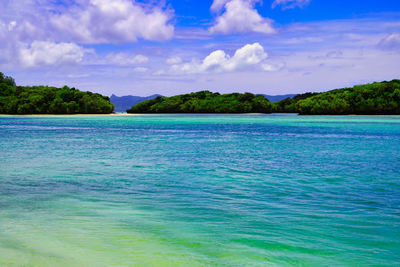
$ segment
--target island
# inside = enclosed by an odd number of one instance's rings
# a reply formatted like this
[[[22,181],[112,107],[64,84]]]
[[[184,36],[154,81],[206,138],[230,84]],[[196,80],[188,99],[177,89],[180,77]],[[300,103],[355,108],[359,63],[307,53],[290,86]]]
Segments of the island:
[[[242,94],[238,93],[226,94],[213,93],[209,91],[201,91],[194,93],[186,94],[169,97],[162,97],[160,96],[154,99],[145,101],[133,106],[131,109],[127,110],[128,113],[270,113],[274,111],[272,103],[262,95],[255,95],[251,93],[246,93]]]
[[[110,101],[109,97],[96,93],[80,91],[80,90],[66,86],[60,88],[45,86],[17,86],[13,78],[5,75],[0,72],[0,114],[108,114],[113,112],[114,106]]]
[[[208,91],[202,91],[194,93],[178,95],[170,97],[158,97],[154,99],[144,101],[131,107],[127,112],[130,113],[297,113],[301,115],[346,115],[350,114],[369,115],[396,115],[400,114],[400,80],[392,80],[361,85],[357,85],[353,87],[332,90],[320,93],[312,92],[301,94],[272,103],[262,95],[255,95],[251,93],[243,93],[221,94]]]
[[[362,115],[396,115],[400,114],[400,80],[394,80],[390,81],[378,82],[362,85],[357,85],[351,88],[338,89],[314,95],[298,100],[295,104],[295,111],[300,114],[309,115],[347,115],[351,114]]]
[[[271,102],[263,95],[257,95],[250,93],[238,93],[222,94],[215,92],[203,91],[167,97],[154,95],[149,99],[132,106],[127,112],[132,113],[297,113],[301,115],[400,115],[400,80],[396,79],[391,81],[376,82],[368,84],[358,85],[351,87],[332,90],[320,93],[312,92],[291,96],[276,102]],[[17,86],[14,79],[0,72],[0,114],[108,114],[113,112],[114,106],[111,102],[109,97],[87,91],[83,91],[65,86],[61,88],[46,86]]]

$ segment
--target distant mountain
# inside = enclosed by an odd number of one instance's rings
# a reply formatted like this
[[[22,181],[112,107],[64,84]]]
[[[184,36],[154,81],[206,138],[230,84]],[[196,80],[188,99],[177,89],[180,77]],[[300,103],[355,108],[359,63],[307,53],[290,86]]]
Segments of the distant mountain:
[[[280,101],[287,98],[294,98],[292,97],[296,96],[296,94],[292,94],[280,95],[273,95],[275,96],[269,95],[264,95],[263,93],[263,96],[267,98],[270,102],[275,102]]]
[[[144,101],[153,99],[162,95],[156,94],[146,97],[134,96],[130,95],[126,96],[123,96],[119,97],[113,94],[110,98],[110,101],[114,104],[115,108],[114,111],[117,112],[126,112],[126,110],[130,109],[132,106]]]

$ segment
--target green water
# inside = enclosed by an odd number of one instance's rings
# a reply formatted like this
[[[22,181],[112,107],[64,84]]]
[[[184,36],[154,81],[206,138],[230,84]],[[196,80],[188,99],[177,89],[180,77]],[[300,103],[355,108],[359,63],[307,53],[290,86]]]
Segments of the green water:
[[[316,266],[400,266],[400,116],[344,116],[229,115],[142,115],[138,116],[92,116],[28,117],[0,116],[0,266],[284,266],[289,265]]]

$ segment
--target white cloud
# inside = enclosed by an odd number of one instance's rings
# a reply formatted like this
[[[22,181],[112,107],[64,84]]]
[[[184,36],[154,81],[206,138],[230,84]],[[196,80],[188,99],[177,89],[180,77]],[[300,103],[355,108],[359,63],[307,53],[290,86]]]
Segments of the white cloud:
[[[81,47],[73,43],[55,43],[43,41],[34,41],[30,46],[26,46],[20,49],[19,53],[19,57],[21,64],[25,67],[48,66],[55,65],[59,65],[67,63],[77,63],[81,61],[84,55],[84,49]]]
[[[278,71],[284,68],[285,66],[285,64],[281,63],[277,64],[262,64],[261,66],[264,71],[271,72]]]
[[[400,50],[400,34],[398,33],[394,33],[387,36],[380,41],[378,45],[381,48],[385,50]]]
[[[16,21],[11,21],[8,26],[8,30],[11,31],[15,28],[17,24]]]
[[[172,65],[170,69],[172,73],[181,74],[183,73],[190,74],[212,72],[231,72],[248,68],[256,67],[265,60],[268,56],[263,47],[258,43],[248,44],[237,50],[232,57],[227,54],[222,50],[217,50],[211,53],[200,62],[195,60],[189,62],[178,64]]]
[[[85,0],[81,5],[67,9],[64,13],[51,16],[50,21],[52,26],[56,28],[58,32],[63,33],[73,40],[85,43],[113,43],[136,42],[138,38],[161,41],[171,39],[175,28],[167,22],[171,19],[171,13],[154,6],[151,10],[144,9],[144,7],[130,0]]]
[[[214,0],[210,9],[215,12],[217,12],[221,11],[227,2],[232,1],[230,0]]]
[[[276,32],[272,25],[272,20],[267,18],[263,18],[257,11],[254,6],[257,1],[247,0],[232,0],[228,1],[222,0],[215,0],[211,8],[211,9],[215,11],[220,10],[223,5],[225,8],[225,12],[221,15],[217,17],[215,25],[210,28],[211,33],[221,33],[225,34],[234,33],[257,32],[266,34]]]
[[[125,66],[141,64],[147,63],[149,60],[149,58],[143,55],[135,55],[129,52],[122,52],[118,53],[111,53],[106,56],[104,64],[111,64],[121,66]]]
[[[179,64],[183,61],[182,60],[180,57],[171,57],[167,59],[166,62],[168,65],[172,65]]]
[[[297,7],[299,7],[301,8],[309,4],[311,0],[275,0],[272,4],[272,6],[270,7],[274,8],[279,5],[282,6],[282,9],[289,9]]]
[[[20,1],[6,1],[6,3],[0,3],[1,19],[6,24],[10,35],[23,42],[29,43],[36,40],[41,40],[61,42],[69,42],[89,44],[106,43],[128,43],[135,42],[139,39],[159,41],[172,39],[174,32],[174,27],[169,21],[173,16],[173,12],[151,4],[145,4],[130,0],[71,0],[65,1],[43,0],[22,0]]]

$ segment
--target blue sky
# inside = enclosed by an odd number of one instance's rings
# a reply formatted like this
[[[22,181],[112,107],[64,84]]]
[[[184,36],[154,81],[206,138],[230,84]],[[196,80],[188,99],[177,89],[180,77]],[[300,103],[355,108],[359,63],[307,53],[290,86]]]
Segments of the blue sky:
[[[222,92],[246,92],[274,94],[299,93],[309,91],[322,91],[362,83],[400,78],[400,6],[396,0],[335,1],[309,0],[216,0],[212,1],[172,0],[159,1],[107,0],[0,0],[0,71],[15,78],[18,84],[28,85],[39,84],[59,86],[67,85],[108,95],[148,95],[156,93],[171,95],[207,89]]]

